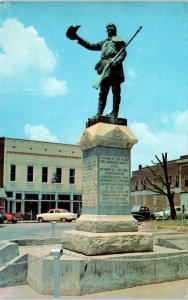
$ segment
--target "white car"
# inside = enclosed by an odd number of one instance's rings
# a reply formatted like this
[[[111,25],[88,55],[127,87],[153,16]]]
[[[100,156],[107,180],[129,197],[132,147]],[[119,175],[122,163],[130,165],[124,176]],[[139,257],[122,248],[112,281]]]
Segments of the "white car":
[[[57,221],[66,222],[70,222],[77,219],[77,214],[71,213],[68,210],[59,208],[61,209],[55,208],[57,209],[51,209],[46,213],[37,214],[35,219],[41,223],[47,221]]]
[[[163,220],[171,219],[170,207],[166,207],[164,210],[156,213],[155,212],[156,220],[161,220],[165,219]],[[176,214],[177,219],[182,219],[182,213],[183,215],[182,206],[175,206]],[[188,211],[185,207],[184,210],[184,215],[183,217],[187,219],[188,217]]]

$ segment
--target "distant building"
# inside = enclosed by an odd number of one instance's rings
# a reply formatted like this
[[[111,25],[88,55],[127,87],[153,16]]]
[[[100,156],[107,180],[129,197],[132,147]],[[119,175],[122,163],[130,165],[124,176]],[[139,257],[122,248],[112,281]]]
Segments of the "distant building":
[[[151,210],[156,211],[161,210],[168,205],[169,205],[167,197],[144,189],[144,182],[146,182],[146,176],[148,176],[152,182],[154,180],[154,176],[146,167],[142,167],[142,165],[139,165],[139,169],[132,172],[131,183],[131,204],[133,205],[137,204],[144,205],[148,206]],[[175,192],[174,201],[175,205],[185,205],[188,209],[188,155],[184,155],[179,159],[168,161],[168,171],[171,182],[171,189]],[[164,176],[160,163],[151,167],[155,172],[158,175]]]
[[[0,199],[1,205],[5,205],[8,212],[21,212],[26,216],[32,215],[33,219],[37,213],[46,212],[51,208],[59,207],[60,208],[65,208],[72,212],[76,212],[81,209],[82,201],[82,151],[75,145],[26,140],[7,138],[0,138]]]

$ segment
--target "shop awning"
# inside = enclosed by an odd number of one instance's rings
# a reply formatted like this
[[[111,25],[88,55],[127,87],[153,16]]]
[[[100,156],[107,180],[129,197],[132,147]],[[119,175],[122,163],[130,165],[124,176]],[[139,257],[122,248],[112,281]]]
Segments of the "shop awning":
[[[5,192],[4,188],[0,188],[0,198],[7,198],[7,196]]]

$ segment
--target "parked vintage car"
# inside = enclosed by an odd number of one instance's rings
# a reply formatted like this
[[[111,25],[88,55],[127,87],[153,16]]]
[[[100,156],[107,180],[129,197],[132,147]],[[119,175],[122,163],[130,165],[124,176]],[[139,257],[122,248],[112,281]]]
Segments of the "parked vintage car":
[[[0,224],[4,224],[8,223],[8,220],[6,216],[1,212],[0,213]]]
[[[47,221],[57,221],[66,222],[70,222],[77,219],[77,214],[71,213],[67,210],[65,209],[58,208],[54,209],[51,209],[46,213],[37,214],[36,217],[37,220],[41,223]]]
[[[135,219],[140,220],[138,221],[145,220],[150,220],[148,219],[154,220],[155,218],[155,217],[154,213],[151,212],[148,207],[141,205],[134,205],[131,210],[131,213]]]
[[[17,223],[17,218],[15,214],[16,213],[7,213],[4,206],[0,206],[0,212],[4,214],[2,215],[5,215],[8,220],[8,222],[10,222],[14,224]]]
[[[156,213],[155,212],[156,220],[164,220],[162,219],[166,220],[171,219],[171,217],[170,206],[168,206],[162,211],[160,211]],[[183,207],[181,206],[175,206],[176,214],[177,219],[182,219],[182,217],[186,218],[187,220],[188,216],[188,211],[186,207],[184,207],[184,213],[183,211]]]

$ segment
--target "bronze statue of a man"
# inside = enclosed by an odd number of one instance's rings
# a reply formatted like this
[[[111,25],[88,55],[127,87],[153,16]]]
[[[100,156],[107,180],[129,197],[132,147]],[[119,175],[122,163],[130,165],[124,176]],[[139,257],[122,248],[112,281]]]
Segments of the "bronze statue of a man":
[[[98,117],[102,115],[106,105],[107,99],[108,94],[111,87],[113,98],[113,108],[111,113],[106,116],[117,118],[118,117],[119,107],[121,99],[121,83],[125,80],[124,76],[123,67],[122,63],[125,58],[127,54],[125,48],[126,44],[125,43],[120,36],[117,35],[117,31],[116,27],[113,23],[109,23],[106,27],[108,37],[104,40],[97,43],[91,43],[78,36],[76,31],[81,26],[70,26],[67,31],[67,37],[73,40],[77,40],[79,44],[88,49],[91,50],[101,51],[101,57],[100,61],[96,64],[95,68],[100,75],[104,68],[115,56],[121,49],[121,53],[114,62],[111,63],[101,83],[100,82],[100,87],[98,107],[97,114],[93,117]]]

